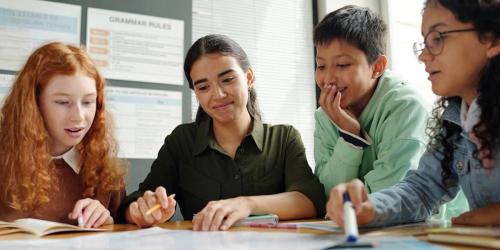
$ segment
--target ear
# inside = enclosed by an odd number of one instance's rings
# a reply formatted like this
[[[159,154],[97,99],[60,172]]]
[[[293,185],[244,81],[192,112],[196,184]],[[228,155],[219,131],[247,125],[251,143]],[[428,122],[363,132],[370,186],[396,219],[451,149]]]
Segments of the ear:
[[[491,59],[499,55],[500,53],[500,38],[495,38],[497,39],[494,39],[489,47],[488,46],[487,53],[487,57]]]
[[[254,78],[254,73],[252,68],[250,66],[246,73],[248,89],[249,89],[253,86]]]
[[[387,67],[388,60],[386,56],[384,55],[379,55],[375,61],[372,66],[372,79],[376,79],[382,75]]]

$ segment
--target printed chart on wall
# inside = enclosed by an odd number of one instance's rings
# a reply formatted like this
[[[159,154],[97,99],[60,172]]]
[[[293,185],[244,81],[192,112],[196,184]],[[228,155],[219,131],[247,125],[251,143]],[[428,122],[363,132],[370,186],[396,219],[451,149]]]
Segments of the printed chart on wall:
[[[0,107],[1,107],[4,101],[4,99],[6,95],[13,83],[15,77],[14,75],[0,74]]]
[[[111,113],[115,127],[114,132],[119,144],[119,158],[125,158],[154,159],[162,145],[166,136],[178,125],[182,123],[182,93],[175,91],[156,90],[119,87],[107,87],[106,97],[107,103],[107,109]]]
[[[59,41],[79,46],[80,42],[81,6],[43,1],[27,0],[0,0],[0,69],[18,71],[22,66],[31,52],[35,49],[44,44],[53,41]]]
[[[182,71],[184,35],[184,22],[179,20],[100,9],[88,8],[87,41],[88,51],[106,78],[124,80],[181,85],[183,84]]]

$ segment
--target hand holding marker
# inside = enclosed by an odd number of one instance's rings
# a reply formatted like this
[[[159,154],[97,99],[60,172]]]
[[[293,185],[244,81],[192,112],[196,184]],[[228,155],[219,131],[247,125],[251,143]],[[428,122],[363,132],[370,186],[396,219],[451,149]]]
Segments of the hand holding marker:
[[[351,202],[349,194],[347,192],[343,194],[344,203],[343,208],[344,206],[344,228],[347,242],[356,242],[358,238],[358,229],[355,212]]]

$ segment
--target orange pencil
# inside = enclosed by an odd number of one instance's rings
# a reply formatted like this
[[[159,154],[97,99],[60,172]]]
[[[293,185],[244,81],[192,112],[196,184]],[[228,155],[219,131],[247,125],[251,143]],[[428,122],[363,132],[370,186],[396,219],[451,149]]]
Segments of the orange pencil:
[[[148,210],[146,213],[146,215],[150,215],[151,213],[155,211],[161,207],[161,206],[159,203],[149,209]],[[169,198],[174,198],[175,196],[175,194],[171,194],[171,195],[167,197]]]

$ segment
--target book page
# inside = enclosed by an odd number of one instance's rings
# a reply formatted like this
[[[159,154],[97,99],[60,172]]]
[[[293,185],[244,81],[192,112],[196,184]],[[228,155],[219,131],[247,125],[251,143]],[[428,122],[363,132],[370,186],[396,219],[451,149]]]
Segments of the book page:
[[[32,233],[36,235],[41,236],[53,233],[69,231],[73,232],[78,231],[107,231],[110,229],[90,228],[83,228],[73,225],[68,224],[49,221],[42,220],[36,219],[28,218],[26,219],[20,219],[16,220],[13,224],[18,228],[23,229],[24,231]]]

